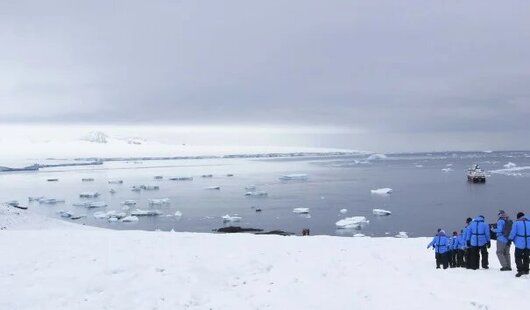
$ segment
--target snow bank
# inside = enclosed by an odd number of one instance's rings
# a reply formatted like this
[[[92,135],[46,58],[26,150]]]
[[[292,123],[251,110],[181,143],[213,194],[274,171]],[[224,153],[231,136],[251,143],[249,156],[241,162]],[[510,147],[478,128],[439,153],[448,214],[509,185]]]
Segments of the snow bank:
[[[385,195],[391,194],[393,190],[390,188],[381,188],[372,190],[371,191],[372,194]]]

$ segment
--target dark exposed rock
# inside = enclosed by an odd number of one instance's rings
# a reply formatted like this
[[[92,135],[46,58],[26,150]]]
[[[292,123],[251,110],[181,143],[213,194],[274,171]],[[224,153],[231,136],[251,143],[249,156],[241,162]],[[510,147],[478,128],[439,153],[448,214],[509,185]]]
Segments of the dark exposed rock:
[[[258,232],[255,234],[264,235],[276,235],[287,236],[294,235],[294,233],[284,231],[280,230],[272,230],[274,231],[262,232]]]
[[[264,231],[262,229],[248,228],[244,228],[237,226],[229,226],[227,227],[223,227],[216,230],[214,231],[225,233],[231,233],[250,232],[260,232]]]

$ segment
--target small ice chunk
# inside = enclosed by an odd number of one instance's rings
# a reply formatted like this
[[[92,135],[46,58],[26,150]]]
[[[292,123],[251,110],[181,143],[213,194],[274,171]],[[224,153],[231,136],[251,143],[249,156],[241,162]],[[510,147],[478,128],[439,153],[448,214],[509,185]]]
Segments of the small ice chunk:
[[[246,193],[245,192],[245,196],[254,197],[264,197],[268,196],[268,193],[264,191],[250,191]]]
[[[94,178],[82,178],[82,182],[93,182],[94,180]]]
[[[135,205],[138,203],[134,200],[126,200],[120,203],[123,205],[130,206]]]
[[[309,208],[294,208],[293,211],[293,213],[302,214],[307,214],[311,211],[310,210]]]
[[[156,180],[160,180],[163,179],[163,176],[154,176],[155,181]]]
[[[380,189],[375,189],[371,190],[371,192],[372,194],[385,195],[391,194],[393,190],[390,188],[378,188]]]
[[[87,207],[90,208],[94,208],[107,207],[107,204],[103,201],[98,201],[94,202],[90,202]]]
[[[248,185],[250,186],[246,186],[245,189],[245,190],[249,191],[253,191],[256,190],[256,186],[254,185]]]
[[[308,175],[306,174],[289,174],[287,175],[283,175],[279,177],[279,179],[284,181],[295,180],[306,180],[308,179]]]
[[[375,215],[382,216],[386,216],[391,215],[391,211],[386,210],[382,209],[373,209],[373,214]]]
[[[119,219],[116,217],[109,217],[107,220],[110,222],[117,222]]]
[[[420,168],[425,167],[421,164],[416,164],[415,166],[416,168]]]
[[[193,177],[172,177],[170,178],[169,179],[169,180],[176,181],[192,181],[193,179]]]
[[[59,215],[64,218],[68,218],[72,217],[72,213],[71,213],[67,211],[61,211],[63,210],[59,211]]]
[[[227,215],[222,216],[223,222],[238,222],[243,218],[237,215],[235,215],[231,216],[227,214]]]
[[[99,196],[100,196],[100,194],[96,192],[82,192],[84,193],[80,193],[79,196],[81,198],[95,198]]]
[[[508,162],[508,163],[502,166],[507,169],[513,168],[517,166],[516,164],[512,162]]]
[[[31,202],[35,201],[39,201],[45,198],[44,196],[30,196],[29,198],[28,196],[28,201]]]
[[[204,189],[209,190],[219,190],[222,188],[219,186],[209,186],[211,187],[207,187]]]
[[[211,178],[214,176],[211,174],[204,174],[200,176],[203,178]]]
[[[354,237],[365,237],[365,235],[361,233],[357,233],[352,236]]]
[[[145,210],[137,209],[133,211],[132,210],[131,215],[136,216],[155,216],[160,215],[163,213],[158,210]]]
[[[446,167],[451,167],[454,165],[452,163],[448,163],[447,165],[446,163]]]
[[[132,186],[131,189],[131,191],[138,192],[139,192],[143,189],[139,186]]]
[[[162,198],[158,199],[150,199],[149,198],[148,203],[150,206],[155,205],[165,205],[170,204],[170,199],[168,198]]]
[[[445,173],[448,173],[453,171],[453,169],[449,167],[447,168],[442,168],[441,171]]]
[[[109,180],[108,183],[111,184],[123,184],[123,180]]]
[[[364,225],[369,223],[369,221],[363,216],[353,216],[355,217],[351,217],[340,220],[336,222],[336,227],[345,229],[352,228],[358,229],[360,228]]]
[[[83,202],[77,202],[72,204],[73,206],[78,207],[87,207],[89,206],[91,202],[87,201]]]
[[[38,201],[40,202],[38,203],[45,204],[51,204],[64,203],[65,201],[64,199],[48,198],[44,198],[44,197]]]
[[[155,185],[141,185],[140,188],[144,190],[159,190],[159,186]]]
[[[407,232],[402,231],[400,232],[396,235],[394,236],[397,238],[407,238],[409,237],[407,233]]]
[[[98,211],[93,213],[93,216],[98,219],[106,219],[107,217],[107,213],[103,211]]]
[[[116,190],[112,188],[109,190],[109,193],[114,194],[116,193]]]
[[[182,217],[182,215],[183,215],[181,211],[176,211],[174,215],[176,217]]]
[[[140,219],[136,216],[127,216],[123,218],[119,221],[124,222],[136,222]]]
[[[368,157],[367,160],[380,160],[387,159],[387,156],[384,154],[379,154],[375,153],[377,154],[373,154]]]
[[[345,214],[349,211],[346,209],[341,209],[339,212],[342,214]]]

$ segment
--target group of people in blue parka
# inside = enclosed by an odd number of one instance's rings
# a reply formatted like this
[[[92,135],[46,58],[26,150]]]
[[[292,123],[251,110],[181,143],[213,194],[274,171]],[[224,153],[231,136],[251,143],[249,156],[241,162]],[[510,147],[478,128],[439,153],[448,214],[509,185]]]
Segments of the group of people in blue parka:
[[[530,237],[530,220],[528,220],[523,212],[517,213],[515,222],[510,219],[506,213],[501,209],[498,213],[498,219],[497,223],[491,226],[485,222],[484,216],[480,215],[473,219],[469,217],[466,221],[465,227],[458,232],[454,231],[452,236],[448,236],[444,230],[438,229],[437,233],[433,239],[426,248],[433,248],[435,252],[436,268],[439,269],[442,265],[443,269],[459,267],[476,270],[482,266],[483,269],[489,269],[488,250],[491,246],[491,240],[496,239],[497,256],[501,266],[500,271],[511,271],[511,258],[510,249],[513,242],[515,249],[514,255],[517,269],[516,278],[529,273]]]

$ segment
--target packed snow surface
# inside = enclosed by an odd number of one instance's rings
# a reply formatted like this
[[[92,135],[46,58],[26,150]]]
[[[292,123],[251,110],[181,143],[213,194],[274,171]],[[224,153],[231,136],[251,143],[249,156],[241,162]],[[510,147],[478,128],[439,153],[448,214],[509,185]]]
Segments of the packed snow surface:
[[[372,194],[385,195],[391,194],[393,190],[390,188],[378,188],[380,189],[375,189],[371,190],[371,192]]]
[[[0,206],[0,244],[4,252],[0,257],[0,309],[228,309],[327,309],[332,310],[355,309],[525,309],[530,281],[528,275],[516,280],[513,272],[499,272],[500,265],[494,256],[495,242],[490,249],[490,269],[476,271],[461,269],[435,270],[434,252],[425,248],[431,238],[351,238],[327,236],[313,236],[307,237],[259,236],[248,234],[214,234],[105,230],[45,218],[5,206]]]

